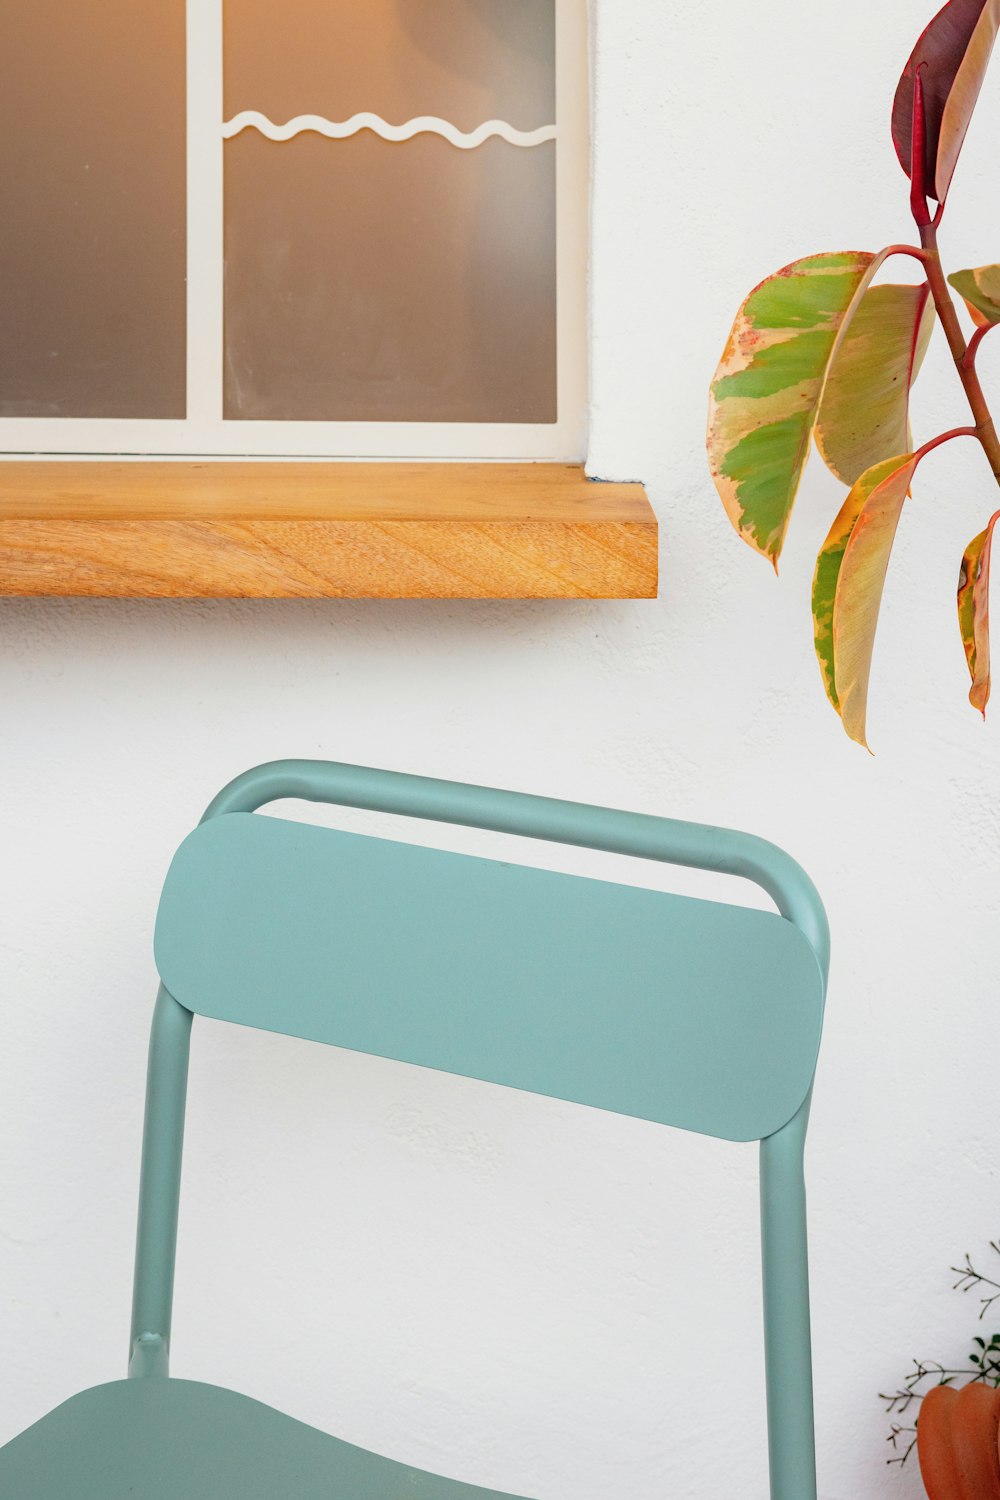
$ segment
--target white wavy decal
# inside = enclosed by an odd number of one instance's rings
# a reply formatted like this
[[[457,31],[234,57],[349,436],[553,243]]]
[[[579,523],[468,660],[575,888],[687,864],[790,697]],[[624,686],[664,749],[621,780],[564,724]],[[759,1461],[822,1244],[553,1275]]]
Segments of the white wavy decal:
[[[445,120],[430,116],[416,117],[399,126],[392,125],[374,113],[358,113],[345,122],[334,122],[315,114],[304,114],[293,118],[283,125],[276,124],[259,111],[245,110],[223,124],[223,136],[228,139],[251,127],[273,141],[286,141],[303,132],[313,131],[331,139],[344,139],[367,129],[392,142],[404,142],[421,133],[435,133],[461,149],[475,149],[492,137],[499,137],[517,147],[533,147],[556,138],[556,125],[545,126],[529,132],[519,131],[503,120],[489,120],[470,132],[464,133]]]

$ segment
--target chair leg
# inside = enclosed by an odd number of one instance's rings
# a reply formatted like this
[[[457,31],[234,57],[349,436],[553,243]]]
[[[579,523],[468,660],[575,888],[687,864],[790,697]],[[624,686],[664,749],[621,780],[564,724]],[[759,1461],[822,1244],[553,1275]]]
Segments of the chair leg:
[[[760,1173],[766,1374],[771,1488],[771,1500],[817,1500],[805,1193],[803,1154],[809,1105],[808,1098],[794,1119],[773,1136],[760,1141]]]
[[[166,1375],[171,1319],[189,1048],[192,1017],[161,985],[155,1006],[149,1054],[145,1122],[144,1126],[128,1374],[132,1376]]]

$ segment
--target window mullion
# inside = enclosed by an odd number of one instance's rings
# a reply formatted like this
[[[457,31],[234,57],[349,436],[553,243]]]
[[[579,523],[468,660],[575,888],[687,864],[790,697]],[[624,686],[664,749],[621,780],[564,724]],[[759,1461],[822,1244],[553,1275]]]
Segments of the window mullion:
[[[223,0],[187,0],[187,420],[195,452],[220,431],[223,408],[223,300],[224,280],[223,137]]]

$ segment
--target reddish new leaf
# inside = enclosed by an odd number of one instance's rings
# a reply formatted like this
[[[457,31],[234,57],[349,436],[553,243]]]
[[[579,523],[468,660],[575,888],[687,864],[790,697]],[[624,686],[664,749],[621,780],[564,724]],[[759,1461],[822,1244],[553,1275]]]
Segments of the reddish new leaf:
[[[897,86],[892,113],[892,138],[902,167],[909,177],[913,155],[914,81],[919,70],[922,86],[924,113],[923,185],[928,196],[944,202],[1000,26],[1000,0],[948,0],[919,38]]]

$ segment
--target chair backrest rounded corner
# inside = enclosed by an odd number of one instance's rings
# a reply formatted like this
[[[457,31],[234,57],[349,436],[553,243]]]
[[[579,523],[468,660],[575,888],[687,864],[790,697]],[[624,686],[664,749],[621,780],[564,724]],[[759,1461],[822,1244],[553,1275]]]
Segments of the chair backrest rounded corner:
[[[828,916],[817,887],[804,867],[782,847],[758,835],[737,833],[732,836],[744,843],[742,868],[729,870],[751,880],[767,893],[775,903],[781,915],[791,922],[806,940],[815,955],[820,972],[825,996],[829,973],[831,940]]]

